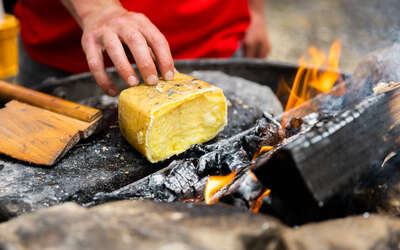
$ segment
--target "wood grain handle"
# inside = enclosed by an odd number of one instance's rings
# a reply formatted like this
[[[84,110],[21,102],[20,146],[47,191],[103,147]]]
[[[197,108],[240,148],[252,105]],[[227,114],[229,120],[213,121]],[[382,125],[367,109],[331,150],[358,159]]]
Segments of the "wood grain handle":
[[[43,93],[27,88],[17,85],[5,82],[0,80],[0,96],[7,98],[14,99],[31,105],[49,110],[60,114],[87,122],[91,122],[97,118],[101,115],[101,111],[90,107],[69,101]]]

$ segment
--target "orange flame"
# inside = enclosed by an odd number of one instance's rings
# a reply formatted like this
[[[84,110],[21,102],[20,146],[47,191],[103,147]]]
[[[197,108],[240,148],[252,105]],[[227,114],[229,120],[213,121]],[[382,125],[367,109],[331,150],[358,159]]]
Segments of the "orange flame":
[[[306,61],[305,57],[301,57],[299,60],[299,68],[294,79],[285,111],[292,109],[300,105],[319,93],[328,93],[340,77],[339,66],[339,62],[341,51],[341,45],[339,41],[336,41],[331,45],[328,57],[326,56],[324,52],[319,50],[314,47],[311,47],[307,50],[311,59],[311,63]],[[284,85],[289,85],[285,82],[281,81],[279,89],[281,91],[288,88]],[[282,120],[282,126],[285,127],[287,118],[287,113]],[[330,71],[320,72],[318,71],[323,67]],[[337,93],[338,94],[343,94],[344,90]]]
[[[262,201],[264,197],[269,195],[271,191],[270,189],[266,189],[257,199],[251,209],[253,211],[251,212],[257,213],[261,207],[262,205]]]
[[[252,160],[253,161],[260,155],[264,152],[273,150],[274,148],[274,146],[262,146],[258,152],[257,152],[253,155]]]
[[[264,197],[269,195],[271,191],[270,189],[265,189],[265,190],[257,199],[253,204],[251,207],[251,211],[255,213],[259,213],[258,212],[262,205],[262,201]],[[251,170],[249,170],[249,174],[250,176],[253,180],[258,182],[258,178],[255,175]]]
[[[235,176],[236,176],[236,172],[235,171],[225,176],[210,176],[207,181],[204,193],[204,196],[206,204],[212,204],[218,202],[218,199],[213,196],[220,190],[230,183],[231,183]]]
[[[258,181],[258,179],[254,173],[250,170],[248,172],[250,177],[255,181]]]

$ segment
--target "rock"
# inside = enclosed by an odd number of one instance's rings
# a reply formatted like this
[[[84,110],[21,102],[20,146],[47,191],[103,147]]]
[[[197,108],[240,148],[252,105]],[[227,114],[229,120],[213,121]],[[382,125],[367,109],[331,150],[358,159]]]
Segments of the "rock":
[[[107,250],[140,249],[176,250],[197,249],[201,250],[214,249],[249,249],[259,236],[268,237],[270,246],[284,227],[276,220],[259,214],[249,213],[221,204],[209,206],[202,204],[174,203],[164,204],[147,201],[121,201],[87,209],[71,203],[67,203],[63,205],[41,210],[32,214],[27,214],[0,225],[0,250],[21,250],[50,249],[54,250],[85,249]]]
[[[390,47],[376,51],[368,55],[360,61],[350,80],[349,87],[346,94],[346,100],[349,105],[352,105],[357,103],[367,96],[373,93],[372,90],[375,85],[382,81],[386,82],[395,81],[395,82],[400,81],[400,43],[396,43]]]
[[[288,228],[273,218],[253,213],[244,212],[233,207],[220,204],[208,206],[201,203],[157,203],[146,200],[140,201],[125,201],[115,202],[87,209],[72,203],[68,203],[21,216],[4,223],[0,224],[0,250],[21,250],[50,249],[54,250],[85,249],[94,249],[98,250],[107,249],[121,250],[130,249],[193,249],[198,250],[225,249],[306,250],[315,250],[328,249],[333,250],[398,249],[398,243],[400,239],[400,219],[393,217],[367,214],[305,225],[295,228]]]
[[[194,77],[213,84],[219,87],[226,93],[233,93],[249,106],[258,108],[271,114],[275,116],[282,113],[283,109],[282,105],[278,99],[269,87],[247,80],[243,78],[231,76],[224,73],[220,71],[195,71],[190,74]]]
[[[336,250],[362,250],[369,249],[373,250],[392,249],[399,249],[400,235],[400,220],[396,218],[366,214],[362,216],[351,217],[318,223],[309,224],[295,229],[285,229],[280,236],[279,244],[282,250],[319,250],[323,249]]]

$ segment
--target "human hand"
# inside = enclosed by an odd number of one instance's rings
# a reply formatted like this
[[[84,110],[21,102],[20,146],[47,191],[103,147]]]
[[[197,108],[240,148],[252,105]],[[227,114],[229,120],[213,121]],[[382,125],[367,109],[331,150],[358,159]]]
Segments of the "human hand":
[[[265,23],[264,17],[261,13],[251,11],[251,22],[249,27],[247,31],[243,42],[244,48],[244,56],[250,58],[266,58],[270,52],[271,46],[269,40]]]
[[[135,60],[136,64],[141,75],[145,82],[150,85],[156,84],[158,80],[157,65],[163,78],[167,80],[173,80],[174,65],[169,46],[167,40],[149,19],[142,14],[130,12],[119,5],[115,5],[105,8],[93,8],[82,16],[80,21],[83,31],[82,42],[82,46],[86,56],[89,68],[100,87],[107,93],[112,96],[118,95],[118,89],[106,72],[103,60],[103,50],[107,53],[117,70],[122,79],[130,86],[134,86],[138,84],[139,80],[128,59],[123,47],[122,42],[126,44]]]

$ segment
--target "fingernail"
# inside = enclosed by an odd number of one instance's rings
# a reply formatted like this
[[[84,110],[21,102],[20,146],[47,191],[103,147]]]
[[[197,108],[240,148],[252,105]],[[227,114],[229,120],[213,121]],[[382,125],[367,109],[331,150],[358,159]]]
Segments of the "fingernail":
[[[164,79],[170,81],[168,80],[173,80],[174,76],[174,73],[171,71],[167,71],[165,74]]]
[[[109,89],[108,92],[109,95],[114,97],[115,96],[119,93],[117,91],[113,89]]]
[[[149,76],[146,78],[146,83],[150,85],[156,85],[158,81],[158,77],[155,75],[153,74]]]
[[[129,76],[127,80],[128,85],[132,86],[136,86],[138,84],[138,80],[135,76],[131,75],[133,76]]]
[[[174,69],[174,73],[179,73],[179,72],[175,67]]]

